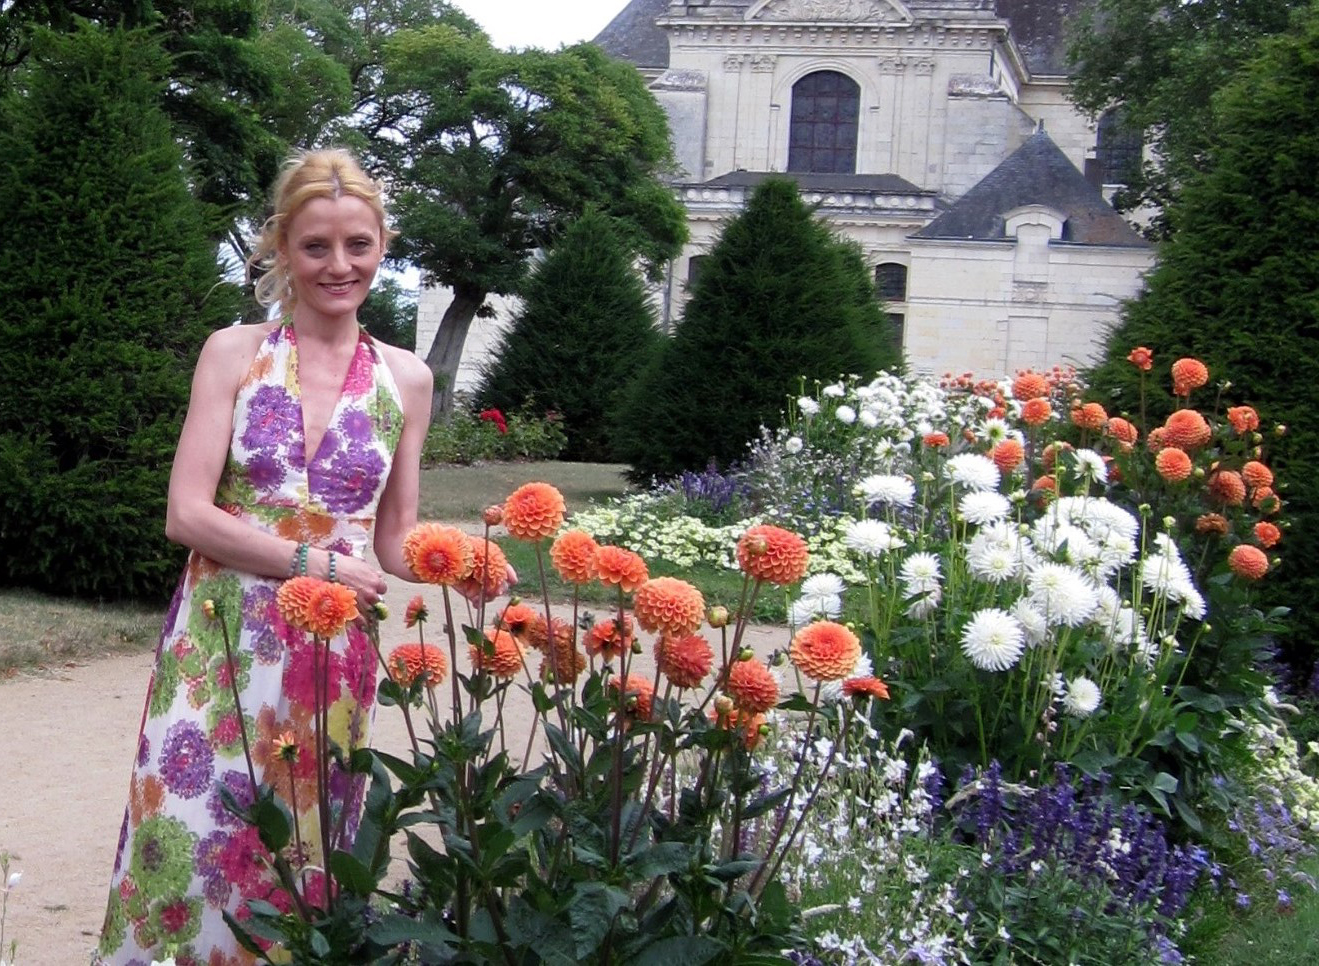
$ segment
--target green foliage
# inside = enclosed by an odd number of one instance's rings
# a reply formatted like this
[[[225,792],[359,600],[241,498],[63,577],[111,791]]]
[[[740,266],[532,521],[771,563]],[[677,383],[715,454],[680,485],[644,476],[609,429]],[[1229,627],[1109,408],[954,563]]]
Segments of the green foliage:
[[[422,454],[423,465],[430,466],[445,463],[454,464],[525,459],[534,460],[551,460],[557,458],[566,445],[566,438],[558,414],[533,415],[529,412],[507,414],[502,424],[490,414],[483,418],[481,414],[464,407],[431,426]]]
[[[1144,294],[1129,305],[1089,380],[1110,408],[1136,412],[1144,405],[1156,420],[1178,405],[1168,392],[1167,366],[1179,357],[1193,356],[1208,364],[1213,382],[1231,381],[1221,394],[1221,403],[1248,403],[1287,429],[1263,427],[1262,459],[1287,479],[1283,516],[1292,522],[1285,535],[1285,558],[1264,589],[1265,601],[1295,609],[1285,649],[1290,662],[1304,673],[1312,660],[1313,643],[1319,635],[1319,615],[1302,604],[1319,596],[1319,572],[1311,563],[1319,557],[1319,317],[1319,202],[1314,176],[1319,157],[1319,17],[1313,11],[1298,19],[1294,31],[1263,44],[1261,54],[1216,100],[1216,139],[1207,172],[1187,182],[1180,201],[1167,212],[1175,233],[1163,247]],[[1137,344],[1156,347],[1156,377],[1141,396],[1139,373],[1125,358]]]
[[[606,436],[606,422],[624,388],[651,354],[658,350],[661,341],[642,281],[611,221],[592,208],[575,221],[534,272],[523,291],[524,304],[485,373],[477,398],[480,408],[551,410],[561,414],[568,441],[562,457],[569,460],[611,461],[615,458]]]
[[[443,17],[427,26],[395,32],[383,45],[383,79],[370,118],[370,150],[392,183],[394,208],[400,230],[399,255],[419,267],[427,281],[450,286],[455,294],[427,360],[436,374],[441,413],[451,407],[454,378],[470,323],[490,293],[513,294],[523,281],[532,251],[550,248],[569,223],[590,206],[614,221],[627,249],[655,273],[678,250],[686,234],[682,208],[657,178],[671,163],[666,118],[635,69],[586,44],[551,52],[536,49],[508,52],[495,49],[485,36]]]
[[[1115,200],[1121,211],[1148,205],[1160,208],[1174,198],[1180,186],[1202,168],[1215,139],[1212,99],[1257,52],[1261,39],[1286,30],[1291,10],[1307,6],[1309,0],[1099,0],[1079,6],[1070,31],[1069,57],[1073,71],[1071,97],[1080,108],[1096,116],[1119,104],[1125,121],[1145,133],[1156,157]],[[1159,222],[1155,230],[1162,235],[1167,226]]]
[[[72,34],[38,36],[22,96],[12,91],[0,104],[0,217],[8,228],[0,244],[0,383],[10,388],[0,399],[0,470],[9,482],[0,496],[0,549],[4,582],[63,593],[110,596],[163,594],[178,572],[178,553],[164,541],[163,522],[169,464],[188,396],[188,372],[206,334],[236,316],[235,292],[221,282],[202,209],[189,195],[179,150],[159,104],[166,59],[150,37],[87,26]]]
[[[801,377],[831,379],[842,373],[871,374],[881,368],[900,369],[901,360],[859,252],[833,235],[801,200],[794,181],[772,178],[757,188],[743,213],[727,225],[713,250],[675,334],[631,386],[616,420],[617,451],[639,478],[671,476],[683,470],[704,468],[712,458],[723,467],[742,458],[763,424],[773,427]]]
[[[372,336],[391,345],[411,350],[416,341],[417,305],[416,297],[401,286],[395,279],[383,276],[378,278],[370,293],[358,312],[358,321]]]

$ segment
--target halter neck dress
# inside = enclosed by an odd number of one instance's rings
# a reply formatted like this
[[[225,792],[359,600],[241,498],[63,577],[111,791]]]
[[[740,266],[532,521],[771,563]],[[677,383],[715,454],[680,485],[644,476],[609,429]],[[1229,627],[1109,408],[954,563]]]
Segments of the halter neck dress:
[[[287,910],[292,898],[276,884],[256,832],[224,808],[218,788],[227,787],[240,802],[250,802],[252,794],[220,620],[228,626],[242,712],[257,781],[269,784],[296,815],[307,863],[321,865],[313,745],[314,678],[312,640],[283,621],[275,605],[280,579],[255,576],[218,565],[193,551],[168,611],[147,699],[96,962],[112,966],[144,966],[172,955],[179,966],[237,966],[255,961],[237,945],[222,913],[247,918],[246,899],[261,899]],[[215,503],[256,528],[342,554],[365,555],[403,422],[400,394],[372,338],[362,332],[329,425],[314,454],[306,454],[294,328],[287,320],[264,339],[237,394],[228,458]],[[376,656],[362,629],[352,626],[328,647],[329,738],[346,751],[365,745],[376,686]],[[349,848],[359,817],[364,784],[334,767],[330,779],[333,822],[343,829],[345,848]],[[301,751],[294,763],[278,758],[276,741],[295,741]],[[219,605],[219,620],[208,619],[201,605],[209,599]]]

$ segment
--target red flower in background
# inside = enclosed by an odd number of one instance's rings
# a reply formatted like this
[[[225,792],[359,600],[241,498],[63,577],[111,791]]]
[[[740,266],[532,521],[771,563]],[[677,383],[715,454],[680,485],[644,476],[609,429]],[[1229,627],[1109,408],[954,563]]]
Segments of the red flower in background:
[[[501,434],[506,434],[508,430],[506,420],[504,416],[500,410],[496,408],[490,408],[479,413],[478,418],[483,421],[487,421],[493,423]]]

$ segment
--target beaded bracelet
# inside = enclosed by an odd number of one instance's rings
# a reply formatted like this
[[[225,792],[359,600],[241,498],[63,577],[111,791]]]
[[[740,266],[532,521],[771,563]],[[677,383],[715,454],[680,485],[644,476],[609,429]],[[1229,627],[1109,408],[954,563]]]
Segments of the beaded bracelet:
[[[336,562],[336,553],[332,550],[328,552],[328,580],[332,583],[337,583]]]
[[[305,575],[306,571],[306,562],[307,544],[300,543],[296,546],[289,565],[287,577],[292,578],[300,573]]]

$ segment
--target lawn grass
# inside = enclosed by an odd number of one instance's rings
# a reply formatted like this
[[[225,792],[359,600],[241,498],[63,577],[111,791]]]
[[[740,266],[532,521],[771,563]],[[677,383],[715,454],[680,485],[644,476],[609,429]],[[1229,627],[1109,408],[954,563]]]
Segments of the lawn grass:
[[[552,484],[563,493],[569,512],[585,509],[589,503],[623,495],[629,489],[624,474],[626,466],[618,464],[548,462],[509,462],[472,465],[446,464],[422,470],[419,515],[421,519],[460,522],[478,522],[482,509],[501,502],[517,487],[530,481],[541,481]]]
[[[1292,908],[1284,912],[1271,905],[1267,894],[1254,895],[1258,908],[1243,917],[1228,910],[1231,895],[1223,896],[1221,909],[1206,909],[1207,917],[1220,920],[1217,940],[1195,950],[1195,961],[1202,966],[1237,966],[1246,962],[1252,966],[1314,966],[1319,963],[1319,892],[1297,885],[1289,890],[1293,900]],[[1301,868],[1312,876],[1319,877],[1319,858],[1311,858],[1301,864]]]
[[[57,665],[69,662],[82,662],[109,654],[144,651],[155,647],[159,636],[164,612],[163,606],[89,602],[52,597],[27,590],[0,591],[0,677],[12,675],[19,668]]]

